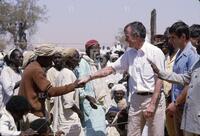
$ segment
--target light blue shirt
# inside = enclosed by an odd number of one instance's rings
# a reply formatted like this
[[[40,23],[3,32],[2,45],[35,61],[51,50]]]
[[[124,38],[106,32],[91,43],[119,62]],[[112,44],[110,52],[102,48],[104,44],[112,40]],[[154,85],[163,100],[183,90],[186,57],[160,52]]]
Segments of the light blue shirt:
[[[177,54],[174,64],[173,68],[173,72],[177,73],[178,74],[183,74],[188,72],[192,67],[195,62],[197,62],[198,58],[199,58],[195,48],[194,48],[190,42],[189,41],[185,48],[181,53],[180,49],[179,52]],[[172,100],[175,101],[176,99],[181,93],[184,87],[183,85],[177,84],[173,84],[172,87]]]

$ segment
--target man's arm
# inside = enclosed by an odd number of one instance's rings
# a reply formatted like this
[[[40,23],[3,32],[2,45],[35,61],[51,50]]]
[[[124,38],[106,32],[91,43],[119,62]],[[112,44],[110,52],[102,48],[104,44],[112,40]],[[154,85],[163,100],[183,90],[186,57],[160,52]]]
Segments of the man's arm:
[[[168,82],[172,83],[183,84],[181,85],[189,84],[191,76],[191,73],[193,72],[190,71],[184,74],[177,74],[173,72],[171,72],[171,73],[159,70],[158,68],[152,61],[148,60],[151,65],[151,66],[153,70],[158,76],[160,78]]]
[[[44,72],[40,70],[36,70],[34,75],[33,76],[33,80],[34,82],[40,90],[40,91],[44,92],[48,92],[47,93],[49,97],[55,96],[59,96],[65,94],[66,94],[75,90],[75,88],[83,86],[85,84],[78,84],[79,80],[77,80],[72,83],[68,84],[58,87],[52,87],[50,81],[48,81]]]
[[[99,78],[105,77],[111,74],[115,71],[111,66],[107,67],[106,67],[100,70],[99,70],[91,75],[89,75],[85,77],[82,79],[81,80],[79,83],[80,84],[86,83],[92,80]]]
[[[172,117],[174,113],[175,113],[177,105],[178,106],[184,104],[186,99],[188,87],[190,86],[185,86],[182,91],[180,95],[177,97],[176,102],[171,102],[168,106],[166,110],[167,114],[171,115]]]
[[[185,86],[183,90],[179,96],[177,97],[175,105],[177,106],[180,105],[184,104],[186,100],[187,94],[187,92],[189,88],[188,84],[187,86]]]
[[[161,79],[157,78],[155,82],[155,87],[153,95],[151,99],[151,101],[148,107],[147,108],[146,112],[144,113],[145,117],[150,118],[148,117],[152,117],[154,113],[156,108],[156,104],[160,95],[162,86],[163,85],[163,81]]]
[[[150,103],[155,105],[156,104],[161,92],[162,84],[163,86],[163,81],[161,79],[157,78],[155,82],[155,87],[153,95],[151,99],[151,102]]]
[[[78,85],[78,80],[73,83],[66,85],[58,87],[50,87],[47,91],[49,97],[53,97],[63,95],[71,92],[75,90],[76,87],[77,89]]]

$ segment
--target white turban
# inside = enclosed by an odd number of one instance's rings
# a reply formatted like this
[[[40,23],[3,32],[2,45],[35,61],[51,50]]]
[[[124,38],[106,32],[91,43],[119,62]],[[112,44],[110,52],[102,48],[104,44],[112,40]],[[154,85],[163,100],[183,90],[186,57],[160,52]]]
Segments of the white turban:
[[[119,58],[119,55],[115,53],[112,53],[110,56],[111,59],[118,58]]]
[[[51,56],[55,54],[57,50],[56,49],[52,44],[43,44],[40,46],[35,48],[34,52],[36,56]]]
[[[126,89],[124,85],[122,84],[116,84],[112,87],[111,92],[122,90],[125,94],[127,90]]]

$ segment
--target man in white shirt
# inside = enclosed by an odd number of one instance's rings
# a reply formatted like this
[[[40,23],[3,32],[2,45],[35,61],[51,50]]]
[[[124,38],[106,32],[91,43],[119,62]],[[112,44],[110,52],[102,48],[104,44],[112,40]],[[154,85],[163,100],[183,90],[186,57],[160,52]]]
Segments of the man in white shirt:
[[[129,87],[131,95],[131,100],[129,112],[128,131],[128,136],[140,136],[145,125],[147,122],[148,130],[148,136],[164,136],[165,101],[163,93],[161,93],[162,84],[162,80],[159,79],[155,76],[150,64],[147,59],[151,60],[158,65],[160,69],[164,69],[164,63],[165,57],[161,50],[153,45],[145,41],[146,34],[146,30],[144,26],[141,22],[134,22],[125,26],[124,31],[126,40],[129,44],[130,50],[126,51],[113,65],[100,70],[95,73],[84,78],[79,82],[81,84],[92,80],[97,78],[104,77],[115,72],[122,72],[126,71],[130,74],[129,83]]]

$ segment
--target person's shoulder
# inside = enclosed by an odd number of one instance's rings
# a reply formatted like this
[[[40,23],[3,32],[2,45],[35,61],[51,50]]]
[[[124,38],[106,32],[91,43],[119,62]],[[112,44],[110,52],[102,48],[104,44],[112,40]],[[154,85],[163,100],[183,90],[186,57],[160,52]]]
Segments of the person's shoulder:
[[[49,73],[56,71],[57,70],[53,67],[52,67],[46,72]]]
[[[72,74],[73,73],[70,69],[66,68],[63,68],[60,73],[61,74]]]
[[[24,75],[28,74],[29,75],[37,75],[39,73],[45,74],[45,72],[43,68],[39,65],[40,64],[36,62],[32,62],[24,69],[23,73]]]
[[[145,46],[147,47],[147,51],[152,51],[157,54],[154,55],[159,54],[160,54],[164,55],[161,49],[154,45],[149,42],[145,41],[144,45],[145,43],[146,45]]]
[[[193,44],[189,43],[188,44],[188,53],[192,55],[197,55],[197,52],[195,47],[191,45]]]
[[[3,67],[2,71],[7,71],[11,70],[11,67],[6,65],[6,66]]]

